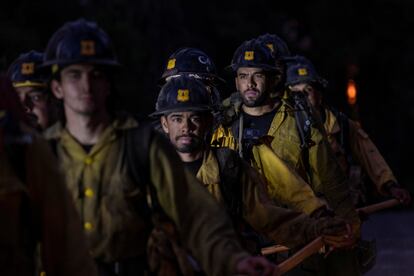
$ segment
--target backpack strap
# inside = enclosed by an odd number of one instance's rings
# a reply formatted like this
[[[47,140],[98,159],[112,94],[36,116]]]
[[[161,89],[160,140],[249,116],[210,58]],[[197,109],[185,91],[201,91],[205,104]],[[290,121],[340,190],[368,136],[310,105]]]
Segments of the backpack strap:
[[[252,226],[243,219],[243,190],[241,180],[241,175],[243,171],[243,164],[244,160],[239,156],[237,152],[228,148],[215,148],[215,154],[218,160],[220,177],[220,189],[228,211],[239,234],[243,245],[248,251],[254,254],[259,254],[261,249],[266,242],[262,235],[257,232]]]
[[[145,201],[145,206],[141,206],[144,211],[145,215],[148,219],[152,216],[153,211],[161,209],[157,198],[155,189],[150,180],[149,155],[149,149],[154,133],[153,127],[151,123],[147,121],[141,121],[137,127],[126,130],[125,139],[127,163],[128,171],[134,182],[140,185],[141,190],[146,194],[148,193],[150,197],[150,202]]]
[[[242,187],[240,181],[242,169],[242,160],[236,152],[228,148],[215,148],[215,154],[218,160],[219,169],[220,177],[220,189],[228,210],[230,214],[238,217],[242,216],[242,207],[243,205],[242,200],[243,196],[242,191]]]
[[[309,148],[315,144],[311,138],[311,129],[314,122],[309,104],[305,94],[297,92],[290,92],[290,96],[287,100],[288,104],[293,107],[296,125],[299,136],[301,143],[300,147],[301,149],[301,161],[304,171],[307,176],[308,180],[311,181],[311,171],[309,161]]]
[[[349,164],[355,164],[355,161],[351,153],[351,146],[349,136],[350,138],[350,129],[349,120],[347,116],[342,112],[341,112],[334,108],[329,108],[337,119],[340,128],[340,132],[338,133],[336,137],[340,144],[346,155],[347,160]]]

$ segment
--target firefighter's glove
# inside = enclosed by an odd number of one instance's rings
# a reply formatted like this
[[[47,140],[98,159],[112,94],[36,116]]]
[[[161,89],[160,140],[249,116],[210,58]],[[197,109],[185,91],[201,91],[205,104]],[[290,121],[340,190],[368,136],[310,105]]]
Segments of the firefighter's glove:
[[[398,200],[403,204],[405,205],[409,205],[411,202],[411,196],[409,192],[405,189],[397,187],[392,187],[391,189],[390,187],[390,192],[391,196]]]
[[[307,236],[310,241],[322,235],[322,237],[325,243],[331,247],[335,248],[352,247],[355,243],[355,239],[350,226],[346,221],[340,218],[336,217],[324,217],[313,220],[314,222],[312,226],[312,232],[311,236]]]
[[[334,232],[329,233],[325,233],[322,235],[324,243],[330,247],[330,252],[331,250],[339,248],[344,249],[348,249],[353,248],[356,244],[356,243],[359,238],[359,227],[354,224],[346,224],[346,226],[345,230]]]
[[[323,206],[313,211],[310,215],[311,218],[318,219],[325,217],[334,217],[334,212],[326,207],[327,206]]]

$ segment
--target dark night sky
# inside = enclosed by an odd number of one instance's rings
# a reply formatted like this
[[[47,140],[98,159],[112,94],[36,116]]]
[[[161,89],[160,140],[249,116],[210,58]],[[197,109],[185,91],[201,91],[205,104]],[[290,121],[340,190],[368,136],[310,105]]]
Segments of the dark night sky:
[[[62,2],[50,0],[3,1],[0,5],[0,70],[5,70],[11,61],[21,53],[32,49],[43,50],[50,35],[66,21],[84,17],[98,22],[113,38],[120,60],[124,66],[119,76],[118,89],[126,109],[146,114],[152,111],[158,90],[156,82],[161,73],[163,65],[169,55],[179,47],[186,46],[199,47],[209,54],[220,69],[229,64],[233,52],[241,42],[267,32],[278,34],[285,39],[293,52],[307,56],[314,62],[321,75],[325,76],[330,84],[326,97],[340,109],[351,114],[346,102],[345,92],[347,79],[352,75],[358,86],[358,110],[361,123],[381,150],[400,180],[409,186],[412,179],[410,161],[414,153],[412,144],[414,120],[414,90],[410,82],[414,71],[414,46],[413,23],[414,1],[406,0],[328,1],[267,1],[263,0],[245,1],[135,0],[114,0],[110,1],[84,0]]]

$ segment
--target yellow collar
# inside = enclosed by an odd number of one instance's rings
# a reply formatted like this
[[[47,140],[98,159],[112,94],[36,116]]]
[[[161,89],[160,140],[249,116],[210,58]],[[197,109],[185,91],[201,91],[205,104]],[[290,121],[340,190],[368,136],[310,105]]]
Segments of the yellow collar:
[[[198,172],[196,177],[202,182],[205,184],[216,184],[220,182],[219,167],[217,159],[212,150],[209,149],[204,152],[203,157],[203,162]]]
[[[340,131],[340,127],[337,119],[333,112],[327,109],[325,109],[325,113],[326,119],[325,117],[324,127],[327,133],[327,135],[332,135],[337,133]]]
[[[116,139],[118,130],[123,130],[132,128],[137,126],[139,124],[133,119],[129,117],[125,119],[116,119],[105,129],[100,137],[98,142],[93,146],[89,154],[87,154],[91,156],[98,152],[109,143]],[[47,139],[53,139],[60,140],[67,150],[82,153],[81,155],[87,155],[79,143],[69,132],[66,128],[64,128],[60,122],[59,122],[47,129],[44,134]]]

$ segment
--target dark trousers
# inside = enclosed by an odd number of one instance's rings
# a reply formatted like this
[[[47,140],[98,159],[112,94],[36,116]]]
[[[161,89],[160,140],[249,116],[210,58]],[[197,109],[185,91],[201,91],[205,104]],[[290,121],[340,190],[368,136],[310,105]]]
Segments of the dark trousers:
[[[326,259],[322,255],[316,254],[310,257],[303,262],[294,269],[285,275],[292,276],[360,276],[361,274],[359,268],[356,251],[355,249],[351,250],[340,250],[332,252]]]
[[[148,271],[147,263],[145,257],[141,258],[132,258],[111,263],[107,263],[95,260],[99,276],[139,276],[144,275],[142,276],[152,275]]]

